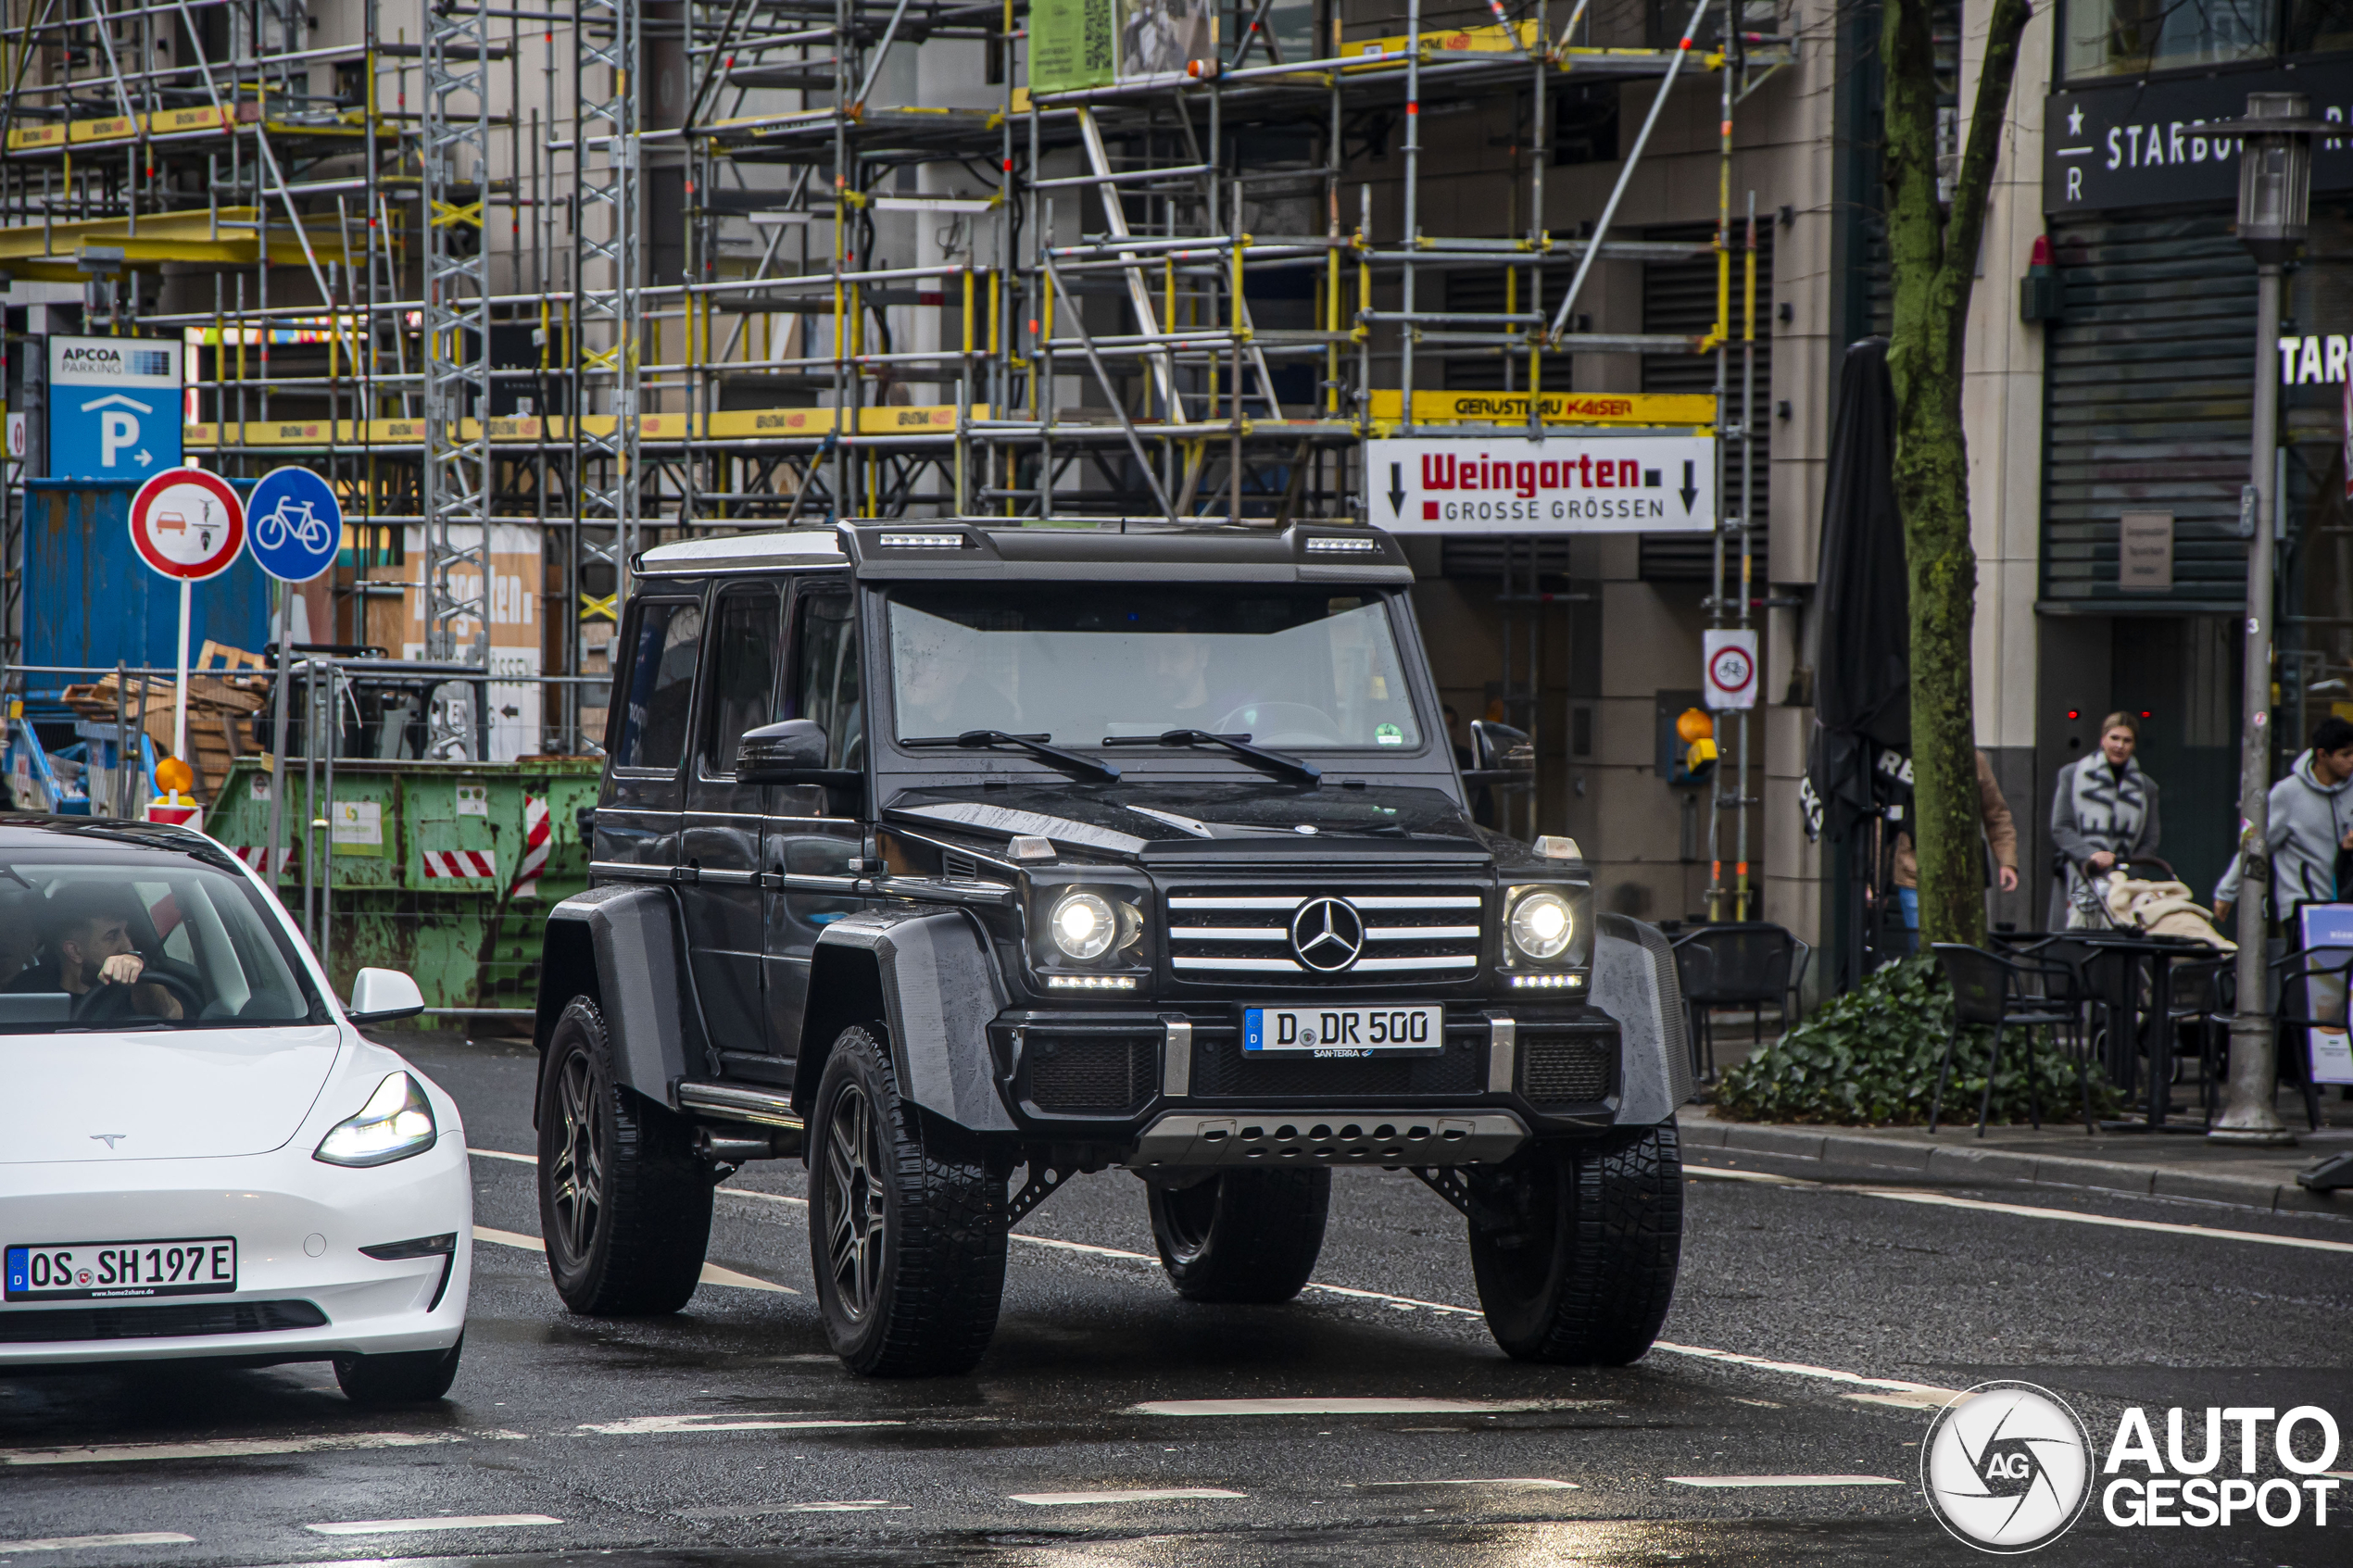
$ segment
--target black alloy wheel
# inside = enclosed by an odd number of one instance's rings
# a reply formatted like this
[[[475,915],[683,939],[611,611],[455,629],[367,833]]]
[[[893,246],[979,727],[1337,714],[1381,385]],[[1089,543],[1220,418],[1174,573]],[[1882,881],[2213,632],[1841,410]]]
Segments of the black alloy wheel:
[[[1682,1212],[1682,1181],[1677,1129],[1669,1123],[1590,1143],[1531,1141],[1501,1168],[1464,1173],[1478,1216],[1469,1226],[1476,1285],[1491,1334],[1516,1359],[1567,1364],[1624,1366],[1648,1351],[1668,1311],[1679,1266]]]
[[[847,1029],[835,1040],[819,1081],[811,1126],[810,1236],[816,1296],[830,1346],[852,1371],[872,1376],[919,1376],[967,1372],[982,1359],[994,1331],[1002,1290],[1008,1231],[1004,1173],[977,1136],[926,1115],[902,1098],[885,1030],[875,1024]]]
[[[1166,1275],[1181,1296],[1197,1302],[1276,1303],[1293,1298],[1309,1282],[1324,1238],[1329,1202],[1330,1171],[1317,1166],[1310,1169],[1227,1171],[1178,1188],[1153,1182],[1148,1188],[1152,1231]]]
[[[542,1062],[537,1111],[539,1195],[542,1230],[551,1278],[570,1311],[585,1315],[648,1315],[678,1311],[698,1285],[713,1206],[709,1171],[695,1151],[687,1121],[621,1083],[604,1019],[592,999],[575,996],[557,1021]]]

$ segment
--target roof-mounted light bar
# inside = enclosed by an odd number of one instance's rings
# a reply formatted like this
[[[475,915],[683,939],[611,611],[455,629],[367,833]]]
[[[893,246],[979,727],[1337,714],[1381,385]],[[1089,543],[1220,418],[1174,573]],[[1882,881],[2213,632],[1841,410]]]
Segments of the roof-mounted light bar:
[[[1310,554],[1369,554],[1378,552],[1378,541],[1368,536],[1327,535],[1311,535],[1305,540],[1304,550]]]
[[[877,535],[876,544],[880,548],[937,548],[959,549],[968,547],[972,542],[967,534],[954,532],[884,532]]]

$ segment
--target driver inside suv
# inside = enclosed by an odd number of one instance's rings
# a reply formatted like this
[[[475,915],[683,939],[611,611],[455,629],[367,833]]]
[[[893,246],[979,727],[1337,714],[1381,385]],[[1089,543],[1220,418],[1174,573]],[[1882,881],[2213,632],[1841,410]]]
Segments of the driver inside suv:
[[[78,1014],[85,996],[112,984],[130,988],[130,1010],[138,1016],[178,1021],[184,1015],[181,1002],[162,985],[141,980],[147,961],[137,952],[130,934],[132,910],[126,891],[114,887],[69,884],[51,897],[45,921],[47,955],[24,970],[6,987],[11,993],[70,994]]]

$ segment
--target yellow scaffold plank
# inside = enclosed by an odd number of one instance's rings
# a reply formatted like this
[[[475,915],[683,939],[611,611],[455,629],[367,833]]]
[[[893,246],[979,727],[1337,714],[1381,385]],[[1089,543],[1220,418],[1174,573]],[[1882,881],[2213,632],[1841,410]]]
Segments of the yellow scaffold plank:
[[[91,275],[78,264],[82,257],[112,263],[117,270],[151,267],[169,262],[222,266],[249,266],[259,259],[258,209],[249,206],[201,211],[143,215],[134,221],[122,218],[0,227],[0,263],[19,277],[75,281]],[[282,219],[270,226],[269,253],[272,264],[299,266],[307,263],[302,239]],[[346,259],[340,238],[332,225],[308,227],[311,252],[322,261]]]
[[[417,445],[425,440],[425,421],[414,419],[381,419],[366,420],[280,420],[221,424],[192,423],[183,426],[184,444],[190,450],[216,447]],[[835,410],[827,408],[724,411],[700,420],[678,413],[641,415],[638,427],[639,439],[660,442],[824,435],[836,428]],[[857,432],[868,435],[953,432],[958,420],[955,406],[871,407],[858,410]],[[492,418],[487,432],[492,443],[532,444],[570,440],[571,420],[558,417]],[[590,415],[581,420],[581,433],[606,438],[615,432],[613,417]],[[480,421],[466,420],[459,423],[457,437],[461,443],[481,438]],[[991,417],[988,405],[974,405],[970,417],[980,420]]]

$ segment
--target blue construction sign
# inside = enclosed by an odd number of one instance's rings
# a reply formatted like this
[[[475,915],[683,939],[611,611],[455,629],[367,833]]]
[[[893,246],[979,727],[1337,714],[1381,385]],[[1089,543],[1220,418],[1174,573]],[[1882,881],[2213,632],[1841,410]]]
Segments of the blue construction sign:
[[[52,478],[143,481],[162,470],[180,467],[182,460],[182,345],[176,341],[110,337],[51,336],[49,342],[47,476]]]
[[[264,571],[285,583],[305,583],[327,571],[337,558],[342,541],[343,515],[338,498],[326,482],[309,470],[285,465],[265,474],[245,499],[248,551]]]

